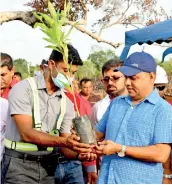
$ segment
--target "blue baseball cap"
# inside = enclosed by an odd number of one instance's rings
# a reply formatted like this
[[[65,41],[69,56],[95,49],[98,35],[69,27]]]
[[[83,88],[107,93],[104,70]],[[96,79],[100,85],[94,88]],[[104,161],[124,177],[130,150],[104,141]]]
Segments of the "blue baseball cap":
[[[131,54],[125,61],[123,66],[117,69],[118,70],[126,76],[133,76],[141,72],[155,72],[156,74],[156,69],[157,65],[155,60],[154,59],[150,54],[143,52],[136,52],[132,54]]]

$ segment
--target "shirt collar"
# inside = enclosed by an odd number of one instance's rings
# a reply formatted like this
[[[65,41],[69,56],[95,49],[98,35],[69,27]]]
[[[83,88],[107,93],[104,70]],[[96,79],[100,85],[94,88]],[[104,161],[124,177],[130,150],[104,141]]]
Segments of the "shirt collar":
[[[38,90],[47,89],[46,86],[45,80],[43,74],[41,74],[38,76],[33,77],[35,78],[37,84],[37,88]],[[59,88],[60,89],[56,89],[58,90],[54,93],[56,97],[57,94],[57,96],[61,96],[61,89]]]
[[[156,88],[154,88],[154,90],[141,102],[148,101],[153,104],[155,105],[158,101],[160,97],[158,92]],[[126,100],[127,104],[128,102],[131,106],[132,104],[132,100],[130,96],[128,95],[120,97],[123,98]]]
[[[158,101],[160,97],[158,92],[156,88],[154,88],[154,90],[144,99],[146,100],[153,104],[156,104]]]

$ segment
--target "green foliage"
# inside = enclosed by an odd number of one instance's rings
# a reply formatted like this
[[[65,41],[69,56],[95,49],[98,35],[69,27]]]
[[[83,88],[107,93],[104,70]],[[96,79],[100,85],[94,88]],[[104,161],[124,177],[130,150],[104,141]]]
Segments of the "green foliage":
[[[89,55],[88,60],[84,62],[83,66],[80,67],[76,75],[77,80],[78,79],[82,79],[84,77],[94,78],[102,76],[101,75],[102,67],[104,63],[108,61],[110,59],[118,59],[118,58],[115,54],[115,52],[109,49],[107,50],[102,50],[99,48],[100,49],[95,48],[97,49],[92,53]]]
[[[167,61],[162,62],[164,63],[158,62],[159,65],[165,69],[168,75],[172,75],[172,58],[171,58]]]
[[[28,78],[30,76],[34,76],[34,72],[39,70],[39,65],[34,66],[30,66],[32,65],[24,59],[19,59],[21,58],[14,60],[15,73],[16,72],[20,72],[22,75],[23,79]]]
[[[116,53],[112,50],[108,49],[109,50],[103,50],[95,51],[88,56],[88,60],[89,60],[93,61],[91,62],[94,63],[97,70],[100,71],[101,71],[102,67],[104,63],[111,59],[120,59],[114,54]]]
[[[17,59],[15,60],[14,61],[15,71],[18,72],[20,72],[22,75],[23,79],[28,77],[29,75],[29,63],[24,59]]]
[[[63,30],[63,25],[64,27],[67,23],[70,9],[70,4],[69,2],[66,6],[66,2],[65,0],[64,10],[57,10],[57,13],[54,7],[51,3],[49,0],[48,4],[48,8],[50,15],[49,15],[42,13],[37,13],[33,12],[34,16],[42,23],[36,22],[38,23],[35,23],[34,27],[40,27],[42,32],[46,33],[47,38],[42,38],[51,44],[45,47],[50,48],[59,51],[61,54],[62,52],[64,62],[68,63],[68,51],[67,44],[69,43],[69,39],[68,38],[73,28],[73,25],[70,30],[66,33]]]
[[[94,63],[91,63],[93,62],[89,60],[87,61],[82,62],[84,63],[83,66],[79,67],[78,71],[77,72],[75,77],[78,79],[81,79],[85,77],[93,78],[99,76],[100,76],[100,71],[98,71]]]

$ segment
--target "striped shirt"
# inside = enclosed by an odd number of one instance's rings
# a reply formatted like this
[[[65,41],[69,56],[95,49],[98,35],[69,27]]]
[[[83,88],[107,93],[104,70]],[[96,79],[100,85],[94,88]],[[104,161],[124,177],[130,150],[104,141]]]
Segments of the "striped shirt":
[[[145,146],[154,145],[158,143],[172,143],[172,108],[170,104],[169,104],[159,96],[157,91],[155,88],[143,101],[138,104],[133,106],[131,98],[128,96],[124,96],[115,98],[111,103],[109,107],[100,121],[96,126],[96,129],[100,132],[105,134],[105,140],[111,140],[122,145],[140,147]],[[162,183],[163,169],[161,163],[151,162],[144,162],[140,160],[135,159],[128,156],[121,158],[116,154],[112,155],[103,157],[102,165],[100,171],[98,183],[105,184],[109,183],[112,184],[138,184],[140,183],[145,184],[150,183],[157,184]]]

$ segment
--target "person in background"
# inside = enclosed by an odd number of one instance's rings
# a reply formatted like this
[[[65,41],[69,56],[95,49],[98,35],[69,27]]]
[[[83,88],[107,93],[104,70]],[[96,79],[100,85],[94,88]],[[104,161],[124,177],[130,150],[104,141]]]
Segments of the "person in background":
[[[166,72],[161,66],[157,66],[156,73],[156,78],[154,84],[154,85],[158,91],[160,96],[167,101],[165,96],[166,86],[168,83],[168,77]],[[163,184],[172,184],[172,166],[171,164],[172,158],[170,158],[170,155],[168,159],[163,165],[164,170],[163,179]],[[169,102],[168,100],[168,102],[172,104],[172,102]]]
[[[18,82],[22,80],[22,74],[19,72],[15,72],[13,78],[14,79]]]
[[[0,53],[0,97],[7,99],[8,99],[8,97],[9,93],[12,88],[17,82],[14,78],[13,80],[14,70],[13,61],[10,55],[9,55],[5,53]]]
[[[43,59],[40,65],[40,72],[42,73],[47,69],[48,65],[48,61],[44,59]]]
[[[82,96],[82,97],[90,102],[92,106],[98,101],[101,99],[99,95],[97,95],[93,94],[93,85],[91,79],[87,78],[83,78],[82,80],[81,78],[80,85],[81,90],[80,92],[80,96]]]
[[[119,71],[113,71],[124,64],[122,63],[124,62],[117,60],[109,60],[103,65],[102,70],[102,77],[103,75],[102,81],[104,85],[104,88],[107,94],[104,99],[101,100],[96,103],[95,104],[92,109],[92,115],[91,119],[94,124],[98,123],[101,119],[106,110],[110,103],[113,98],[115,98],[119,96],[125,95],[128,93],[125,84],[126,79],[125,76]]]
[[[8,113],[9,109],[8,110],[9,105],[8,104],[8,100],[4,99],[5,98],[0,97],[0,116],[1,114],[0,119],[0,133],[1,143],[0,152],[1,150],[0,158],[0,162],[1,162],[4,150],[4,140],[6,128],[7,118]]]
[[[143,52],[135,52],[127,58],[122,67],[117,69],[126,76],[126,86],[128,91],[128,95],[114,98],[99,123],[96,124],[96,136],[98,141],[105,137],[103,142],[98,142],[98,146],[96,146],[96,152],[99,156],[104,154],[98,179],[98,183],[103,184],[111,183],[112,184],[161,184],[163,177],[163,169],[162,164],[167,161],[171,150],[170,145],[172,141],[172,108],[169,103],[168,103],[159,96],[158,91],[154,87],[154,83],[156,76],[156,62],[150,54]]]
[[[156,75],[156,79],[154,85],[158,91],[160,96],[172,105],[172,101],[171,103],[170,101],[166,99],[165,93],[167,89],[166,86],[167,88],[168,81],[168,77],[166,71],[162,67],[158,65],[157,68]]]
[[[35,71],[34,74],[34,76],[42,76],[40,75],[44,73],[47,68],[48,70],[48,61],[44,59],[43,59],[39,67],[40,67],[39,71]]]

